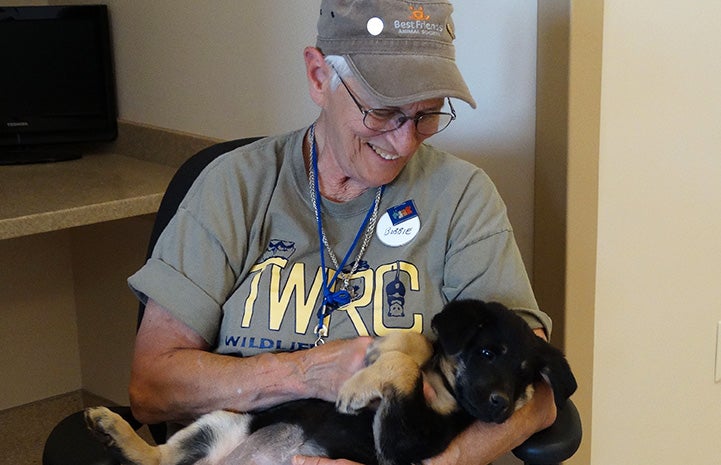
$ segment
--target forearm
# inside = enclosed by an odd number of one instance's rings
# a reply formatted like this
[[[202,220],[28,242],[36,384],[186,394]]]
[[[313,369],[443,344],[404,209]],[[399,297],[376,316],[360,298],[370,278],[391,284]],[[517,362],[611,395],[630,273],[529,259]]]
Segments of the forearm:
[[[495,424],[476,421],[456,438],[443,453],[431,459],[423,461],[424,465],[482,465],[490,463],[524,442],[531,435],[551,425],[555,419],[556,413],[552,390],[546,383],[538,383],[533,397],[530,402],[516,412],[502,424]]]
[[[146,422],[173,421],[191,419],[214,410],[223,409],[239,411],[247,411],[265,407],[305,395],[305,387],[301,382],[300,364],[287,354],[268,354],[246,359],[219,355],[195,349],[175,349],[153,359],[135,363],[130,388],[131,404],[134,412],[139,419]]]
[[[526,416],[517,414],[499,426],[478,421],[474,423],[457,437],[454,440],[444,452],[437,456],[423,461],[422,465],[486,465],[504,455],[520,444],[528,437],[536,431],[541,429],[537,420],[530,421]],[[322,457],[295,456],[292,461],[293,465],[363,465],[345,460],[334,460]]]
[[[177,320],[166,310],[151,301],[146,309],[146,313],[137,336],[130,387],[131,404],[135,415],[143,422],[174,421],[192,419],[211,411],[221,409],[240,411],[249,411],[274,405],[293,399],[313,397],[334,401],[340,384],[363,365],[363,359],[368,341],[361,338],[355,340],[330,342],[319,348],[288,353],[266,354],[246,358],[221,355],[209,352],[208,344],[197,334]],[[342,369],[338,369],[338,360],[344,360]]]

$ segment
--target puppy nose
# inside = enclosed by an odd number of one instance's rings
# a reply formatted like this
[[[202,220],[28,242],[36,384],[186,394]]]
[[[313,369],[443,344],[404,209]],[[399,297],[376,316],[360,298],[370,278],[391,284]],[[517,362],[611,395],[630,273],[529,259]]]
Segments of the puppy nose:
[[[490,394],[489,401],[493,411],[496,416],[500,416],[504,414],[508,409],[510,405],[510,398],[504,393],[499,391],[495,391]]]
[[[503,407],[507,407],[510,401],[507,395],[503,393],[498,391],[494,391],[490,396],[490,401],[494,406]]]

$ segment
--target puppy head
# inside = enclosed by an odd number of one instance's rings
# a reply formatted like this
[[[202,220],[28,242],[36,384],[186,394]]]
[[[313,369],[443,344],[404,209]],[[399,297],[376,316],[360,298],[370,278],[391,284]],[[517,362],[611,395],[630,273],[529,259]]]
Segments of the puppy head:
[[[455,369],[451,382],[456,392],[456,399],[464,410],[481,421],[502,423],[519,407],[527,401],[531,385],[545,376],[553,388],[556,404],[560,407],[576,388],[576,381],[565,358],[561,352],[535,335],[523,319],[499,303],[487,303],[476,300],[457,300],[449,303],[432,321],[433,328],[437,335],[437,346]]]

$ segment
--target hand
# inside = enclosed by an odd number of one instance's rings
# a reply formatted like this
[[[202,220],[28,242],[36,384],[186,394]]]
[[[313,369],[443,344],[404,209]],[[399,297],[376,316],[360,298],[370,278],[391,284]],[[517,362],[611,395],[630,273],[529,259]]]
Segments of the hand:
[[[476,421],[467,429],[454,439],[446,450],[437,456],[423,461],[423,465],[455,465],[485,463],[490,463],[519,445],[532,434],[549,426],[556,420],[556,410],[552,389],[548,383],[541,381],[534,385],[534,394],[529,402],[516,412],[505,423],[498,425]],[[429,390],[424,388],[424,394],[429,398]]]
[[[437,393],[430,383],[424,377],[423,382],[423,393],[427,403],[430,404],[437,400]]]
[[[295,456],[294,456],[292,460],[292,465],[363,465],[344,459],[339,459],[335,460],[323,457]]]
[[[309,390],[309,397],[335,402],[342,384],[365,365],[364,361],[367,349],[372,341],[371,337],[359,337],[354,339],[330,341],[320,346],[298,353],[302,355],[301,362],[304,380]]]
[[[553,391],[550,385],[547,381],[541,381],[534,384],[534,395],[526,406],[534,412],[533,415],[538,423],[535,432],[540,431],[549,427],[554,423],[557,415],[557,411]]]

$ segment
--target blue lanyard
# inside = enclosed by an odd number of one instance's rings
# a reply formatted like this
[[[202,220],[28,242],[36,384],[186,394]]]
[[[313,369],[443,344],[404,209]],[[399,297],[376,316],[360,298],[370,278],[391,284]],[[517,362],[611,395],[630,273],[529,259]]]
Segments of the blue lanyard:
[[[327,336],[327,329],[323,323],[324,319],[337,309],[351,302],[351,293],[344,288],[337,291],[332,291],[333,285],[346,264],[350,256],[355,249],[375,209],[375,200],[371,205],[350,247],[333,275],[332,281],[328,282],[328,274],[325,263],[325,245],[323,239],[322,212],[322,201],[320,197],[317,152],[317,148],[314,133],[314,124],[311,130],[311,162],[314,175],[314,189],[316,201],[315,205],[317,222],[317,228],[320,246],[320,257],[323,283],[322,287],[323,293],[323,300],[317,312],[318,322],[314,332],[319,336],[316,344],[324,342],[321,338]],[[386,186],[381,186],[381,194],[384,190]]]

